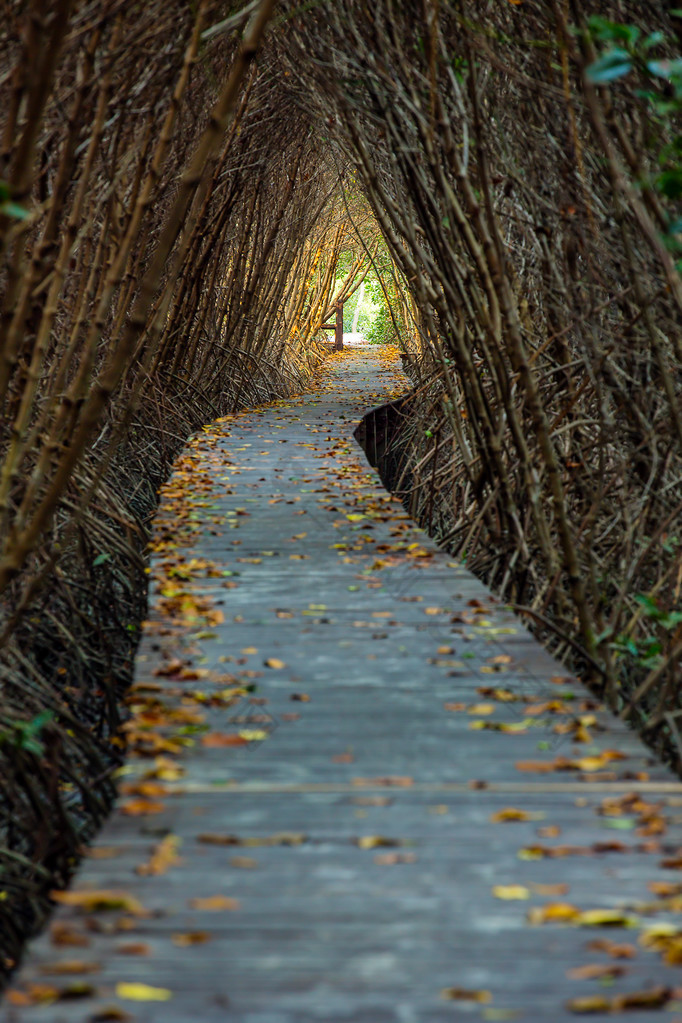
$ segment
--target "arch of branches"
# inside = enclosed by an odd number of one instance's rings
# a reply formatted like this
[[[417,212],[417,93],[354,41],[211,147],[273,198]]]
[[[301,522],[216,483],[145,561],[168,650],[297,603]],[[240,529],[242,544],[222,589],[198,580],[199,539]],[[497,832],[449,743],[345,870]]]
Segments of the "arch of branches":
[[[516,604],[616,707],[670,747],[680,709],[682,497],[682,281],[680,274],[679,18],[641,0],[609,0],[589,22],[580,0],[376,0],[370,5],[341,0],[299,5],[292,0],[123,3],[119,0],[11,0],[0,40],[0,393],[3,403],[0,438],[0,861],[7,898],[0,903],[0,934],[9,955],[42,911],[43,898],[111,798],[112,739],[144,605],[144,541],[157,487],[184,438],[205,420],[300,389],[325,354],[324,324],[336,300],[350,296],[369,272],[379,284],[416,379],[403,443],[409,453],[412,507],[506,599]]]

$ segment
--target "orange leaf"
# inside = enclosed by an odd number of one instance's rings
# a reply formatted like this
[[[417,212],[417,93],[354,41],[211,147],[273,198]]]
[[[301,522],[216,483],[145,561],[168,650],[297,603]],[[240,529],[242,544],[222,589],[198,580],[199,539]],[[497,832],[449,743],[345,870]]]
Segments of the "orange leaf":
[[[138,799],[122,804],[119,809],[121,813],[131,816],[138,816],[158,814],[165,810],[165,804],[158,801],[143,799]]]
[[[211,748],[218,748],[242,746],[247,744],[248,740],[237,734],[230,734],[213,732],[205,734],[201,740],[202,747]]]

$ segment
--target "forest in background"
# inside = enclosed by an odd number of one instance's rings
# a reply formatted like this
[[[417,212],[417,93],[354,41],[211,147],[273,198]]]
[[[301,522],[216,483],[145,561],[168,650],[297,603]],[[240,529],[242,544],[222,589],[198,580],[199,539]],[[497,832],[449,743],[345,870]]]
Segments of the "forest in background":
[[[77,850],[113,798],[111,775],[121,753],[117,730],[145,600],[144,547],[158,487],[186,436],[211,418],[304,387],[329,344],[321,328],[338,300],[378,287],[416,384],[401,434],[414,512],[527,620],[652,742],[679,762],[682,553],[682,406],[682,207],[682,20],[674,4],[564,0],[386,0],[305,4],[267,0],[132,5],[118,0],[13,0],[0,44],[0,252],[1,256],[0,597],[0,861],[6,898],[0,902],[0,934],[9,958],[43,911],[46,891],[66,876]]]

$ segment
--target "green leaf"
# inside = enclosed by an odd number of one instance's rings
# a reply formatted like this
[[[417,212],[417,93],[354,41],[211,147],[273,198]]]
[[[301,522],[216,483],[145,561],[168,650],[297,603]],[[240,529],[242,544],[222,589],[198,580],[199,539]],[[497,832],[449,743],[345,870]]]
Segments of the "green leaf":
[[[0,207],[1,212],[10,217],[20,220],[26,220],[30,215],[27,210],[11,200],[5,200]]]
[[[623,42],[632,47],[637,41],[640,35],[640,30],[637,26],[618,23],[596,15],[589,18],[588,25],[591,33],[595,39],[606,42],[613,41]]]
[[[102,553],[95,557],[93,561],[93,567],[97,567],[111,560],[111,554],[107,553]]]
[[[586,76],[588,80],[596,84],[602,84],[610,82],[622,77],[629,73],[632,68],[632,58],[627,51],[618,48],[608,52],[586,69]]]

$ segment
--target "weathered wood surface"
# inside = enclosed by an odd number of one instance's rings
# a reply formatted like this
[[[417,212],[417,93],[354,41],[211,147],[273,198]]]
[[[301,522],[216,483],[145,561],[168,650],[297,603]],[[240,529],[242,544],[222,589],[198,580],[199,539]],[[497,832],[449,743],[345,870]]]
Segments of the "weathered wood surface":
[[[75,893],[109,889],[134,897],[141,906],[89,912],[62,905],[49,933],[34,942],[0,1014],[1,1020],[59,1023],[105,1020],[277,1023],[444,1023],[458,1017],[544,1021],[575,1018],[565,1005],[572,998],[674,988],[679,974],[654,950],[637,946],[644,926],[675,918],[675,904],[653,915],[647,883],[682,877],[660,863],[682,844],[682,787],[621,724],[602,710],[585,743],[553,731],[572,717],[532,707],[556,699],[591,714],[589,697],[467,570],[435,547],[385,493],[351,436],[367,407],[392,398],[403,386],[396,365],[375,352],[349,350],[333,358],[317,391],[215,424],[192,443],[166,491],[158,523],[150,622],[138,658],[132,745],[150,745],[162,735],[185,773],[174,779],[153,756],[132,756],[124,783],[159,773],[166,793],[125,794],[74,881]],[[625,909],[640,922],[631,929],[526,922],[528,910],[560,902],[587,909]],[[549,773],[517,770],[517,762],[599,757],[608,749],[626,757]],[[609,986],[568,977],[567,970],[592,963],[624,965],[628,972]],[[634,792],[661,809],[611,817],[598,813],[603,800]],[[138,873],[168,836],[177,836],[181,860],[157,875]],[[236,680],[257,688],[235,706],[201,703]],[[601,938],[634,945],[634,959],[614,960],[587,944]],[[533,859],[519,859],[519,849],[577,846],[591,854]],[[91,985],[81,998],[21,1006],[76,984]],[[489,701],[477,691],[483,686],[501,686],[532,703]],[[517,901],[495,897],[493,886],[525,886],[531,898]],[[515,732],[470,728],[475,721],[517,726],[530,714],[534,722]],[[192,900],[215,897],[238,900],[220,911],[195,908]],[[528,813],[528,820],[495,822],[491,815],[512,807]],[[443,989],[463,989],[487,1000],[446,999]],[[144,798],[157,803],[154,814],[132,815]],[[182,937],[199,931],[206,942],[181,948]],[[136,1000],[153,993],[129,985],[149,985],[166,1001]],[[638,1020],[661,1020],[660,1010],[643,1009]],[[83,945],[59,944],[60,936],[80,937]],[[483,702],[495,706],[471,715],[466,709]],[[563,895],[539,886],[569,885]],[[163,711],[143,703],[161,698]],[[613,1019],[605,1010],[590,1018]]]

